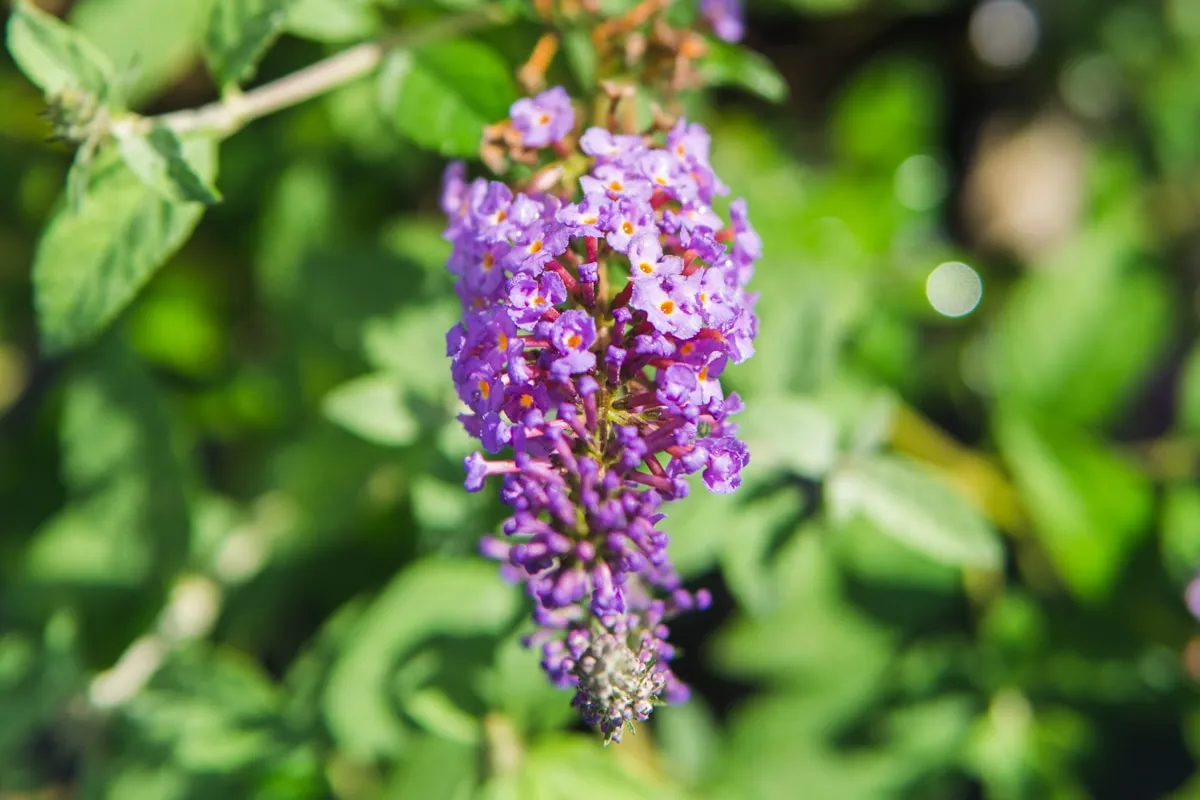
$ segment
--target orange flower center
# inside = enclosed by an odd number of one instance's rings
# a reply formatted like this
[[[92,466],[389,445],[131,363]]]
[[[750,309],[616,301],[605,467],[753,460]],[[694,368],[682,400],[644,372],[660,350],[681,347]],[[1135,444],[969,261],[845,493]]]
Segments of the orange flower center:
[[[629,221],[625,221],[621,226],[621,230],[627,235],[632,235],[635,229],[633,224]]]
[[[698,374],[699,380],[703,381],[708,379],[708,372],[707,367],[702,367]]]
[[[524,394],[520,399],[520,405],[525,408],[530,408],[533,404],[533,400],[532,396],[528,394]]]
[[[551,118],[549,114],[543,113],[538,119],[538,124],[543,126],[549,124]]]
[[[509,341],[508,337],[505,333],[501,332],[498,338],[498,346],[501,351],[506,351],[508,346]]]
[[[531,254],[535,254],[542,250],[544,245],[542,241],[538,240],[529,245],[529,251]]]
[[[569,348],[574,349],[578,348],[582,343],[582,337],[578,334],[573,334],[567,339],[567,343]]]
[[[639,270],[645,274],[651,274],[653,271],[653,265],[648,262],[643,261],[638,264]]]
[[[687,342],[681,346],[680,351],[681,355],[688,356],[695,350],[695,346],[692,342]]]
[[[486,399],[490,396],[490,386],[485,380],[480,380],[478,383],[479,390],[483,398]]]
[[[675,304],[670,300],[668,300],[663,302],[660,306],[660,310],[666,315],[670,315],[674,312],[675,308]]]

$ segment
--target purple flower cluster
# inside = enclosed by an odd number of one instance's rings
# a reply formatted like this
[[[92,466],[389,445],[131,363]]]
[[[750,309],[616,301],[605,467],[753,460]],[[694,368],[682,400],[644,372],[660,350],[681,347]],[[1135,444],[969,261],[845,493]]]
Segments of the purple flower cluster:
[[[465,314],[446,336],[457,393],[470,410],[459,418],[491,455],[511,448],[512,457],[487,459],[478,452],[466,459],[466,488],[477,492],[491,474],[503,476],[502,498],[513,510],[500,538],[486,538],[481,549],[532,595],[537,630],[527,641],[543,650],[542,666],[556,685],[576,688],[574,705],[615,742],[628,722],[646,719],[660,695],[673,702],[687,698],[687,688],[670,672],[666,620],[679,612],[708,606],[708,593],[685,591],[667,556],[667,535],[657,528],[664,502],[687,494],[687,476],[698,472],[710,490],[723,493],[735,490],[749,455],[728,418],[743,407],[736,393],[725,395],[719,379],[726,366],[753,355],[755,297],[744,290],[762,246],[740,200],[732,202],[728,227],[710,207],[715,195],[727,192],[709,165],[709,136],[702,127],[679,121],[659,146],[652,139],[590,128],[577,141],[591,168],[577,183],[555,192],[514,191],[503,183],[481,179],[468,183],[462,163],[447,169],[442,196],[453,253],[448,261]],[[512,106],[513,123],[528,147],[553,145],[563,153],[575,117],[561,87]]]

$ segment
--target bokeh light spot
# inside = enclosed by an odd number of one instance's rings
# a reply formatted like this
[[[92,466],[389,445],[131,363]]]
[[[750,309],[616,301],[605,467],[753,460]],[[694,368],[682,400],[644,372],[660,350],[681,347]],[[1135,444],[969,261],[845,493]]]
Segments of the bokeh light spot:
[[[1039,36],[1038,19],[1030,7],[1020,0],[986,0],[975,9],[970,19],[968,34],[972,46],[982,61],[994,67],[1005,69],[1013,69],[1025,63],[1035,52]]]
[[[962,317],[974,310],[981,300],[983,288],[981,278],[973,268],[963,262],[946,262],[935,268],[930,274],[926,283],[926,295],[933,308],[941,314],[948,317]]]

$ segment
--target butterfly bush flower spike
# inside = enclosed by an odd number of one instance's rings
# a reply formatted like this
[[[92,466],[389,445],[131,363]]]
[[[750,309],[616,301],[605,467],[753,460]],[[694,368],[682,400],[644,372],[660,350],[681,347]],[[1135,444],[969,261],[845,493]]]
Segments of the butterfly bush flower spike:
[[[461,321],[447,333],[455,389],[468,410],[459,419],[483,449],[466,459],[466,489],[476,492],[494,477],[511,512],[500,536],[487,538],[480,548],[533,598],[535,630],[526,643],[541,650],[543,668],[553,684],[574,690],[574,706],[612,742],[633,722],[647,719],[656,703],[684,700],[689,690],[672,672],[667,622],[678,613],[708,607],[708,592],[687,592],[669,559],[663,522],[670,502],[687,494],[693,473],[712,492],[736,490],[750,455],[730,418],[743,407],[736,394],[725,394],[719,379],[727,366],[749,358],[758,323],[747,284],[761,248],[741,202],[736,200],[728,226],[711,208],[715,195],[727,192],[708,163],[709,137],[703,127],[680,120],[666,135],[629,136],[594,127],[574,138],[575,118],[567,92],[558,86],[512,106],[512,124],[525,148],[539,148],[546,167],[569,159],[587,170],[582,176],[544,190],[468,177],[460,163],[447,168],[441,197],[453,249],[448,264],[464,309]]]

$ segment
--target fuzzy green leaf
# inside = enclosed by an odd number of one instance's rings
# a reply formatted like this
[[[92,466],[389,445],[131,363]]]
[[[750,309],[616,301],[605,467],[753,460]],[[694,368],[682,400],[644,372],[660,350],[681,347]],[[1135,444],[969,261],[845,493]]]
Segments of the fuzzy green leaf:
[[[207,18],[204,40],[204,57],[219,86],[238,85],[251,77],[259,61],[284,28],[293,0],[212,0]]]
[[[382,107],[400,131],[419,145],[436,150],[446,156],[472,156],[479,150],[484,127],[506,117],[510,105],[517,97],[509,65],[490,47],[474,40],[459,39],[435,43],[431,46],[397,50],[389,56],[381,72],[379,86]]]
[[[921,468],[917,463],[894,457],[877,456],[852,460],[835,471],[825,490],[832,514],[844,520],[860,514],[868,519],[882,532],[936,560],[955,565],[994,569],[1001,563],[1003,551],[997,534],[968,502],[935,475]]]
[[[169,199],[197,202],[210,205],[220,202],[221,197],[216,188],[197,171],[184,155],[182,141],[171,129],[156,125],[146,136],[123,129],[117,131],[116,136],[121,156],[131,171],[148,186]]]
[[[14,8],[7,27],[7,43],[10,54],[25,75],[48,95],[53,96],[72,89],[87,93],[102,101],[108,100],[113,92],[113,67],[106,57],[81,34],[57,18],[41,10],[26,0],[20,0]]]
[[[780,103],[786,100],[788,95],[788,84],[771,61],[761,54],[747,48],[713,39],[708,42],[709,52],[701,67],[701,71],[710,82],[716,85],[736,86],[772,103]]]
[[[82,345],[101,331],[124,309],[154,272],[185,242],[203,215],[204,205],[165,198],[148,186],[111,150],[100,155],[91,169],[79,214],[63,203],[44,229],[33,264],[34,295],[43,352],[57,354]],[[211,141],[196,139],[184,141],[182,153],[197,174],[210,179],[215,171],[215,150]]]

